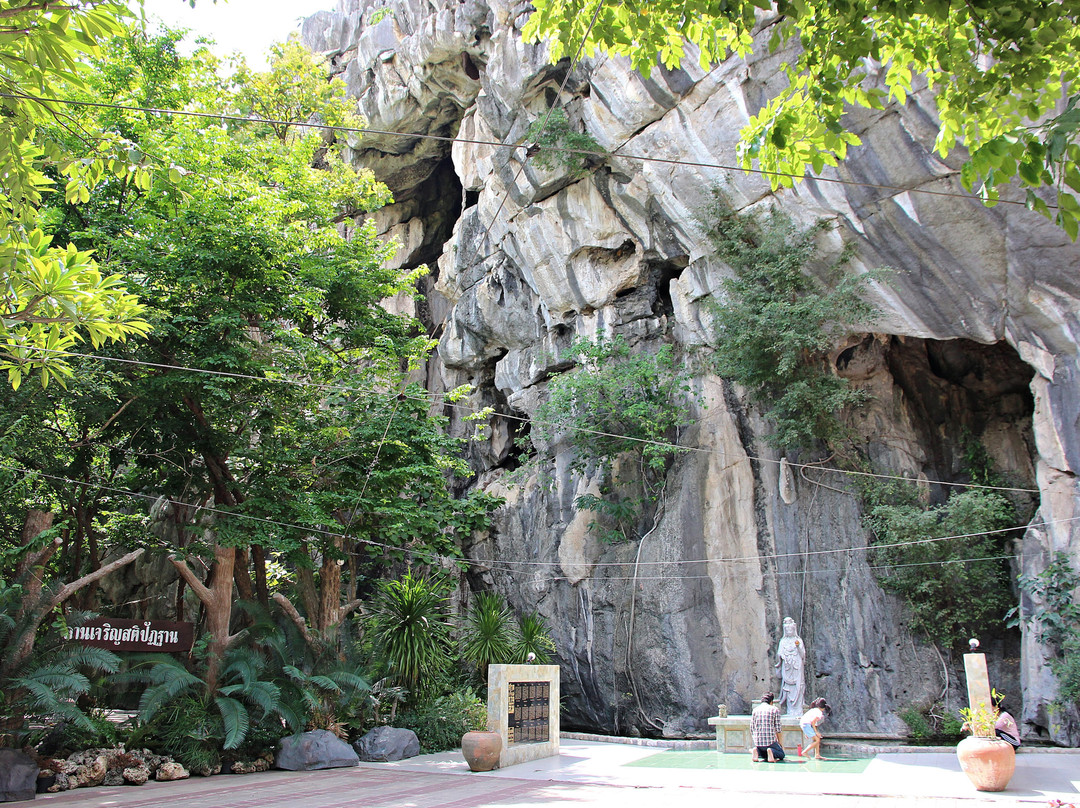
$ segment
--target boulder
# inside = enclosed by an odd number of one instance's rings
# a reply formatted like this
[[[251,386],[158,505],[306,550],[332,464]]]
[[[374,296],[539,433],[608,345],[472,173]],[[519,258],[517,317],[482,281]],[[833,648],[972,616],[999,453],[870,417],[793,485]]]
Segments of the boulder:
[[[0,748],[0,801],[16,801],[34,799],[36,792],[36,785],[39,769],[37,763],[28,755],[23,752],[9,748]]]
[[[107,759],[104,755],[97,755],[84,764],[79,765],[71,779],[77,787],[84,787],[97,786],[103,783],[108,772]]]
[[[142,785],[146,783],[149,778],[149,769],[145,766],[134,766],[123,769],[122,773],[124,781],[133,785]]]
[[[169,761],[160,764],[155,775],[155,779],[159,781],[171,781],[185,779],[190,776],[188,771],[179,763]]]
[[[420,751],[419,739],[412,730],[387,726],[380,726],[371,730],[353,744],[360,761],[387,762],[401,760],[418,755]]]
[[[314,730],[282,739],[275,760],[275,766],[280,769],[295,771],[301,771],[356,766],[359,761],[358,755],[349,745],[327,730]]]

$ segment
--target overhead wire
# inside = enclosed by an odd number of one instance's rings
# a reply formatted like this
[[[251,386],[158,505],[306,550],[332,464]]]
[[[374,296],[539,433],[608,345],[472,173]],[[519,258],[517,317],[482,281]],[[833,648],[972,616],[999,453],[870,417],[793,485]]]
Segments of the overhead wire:
[[[516,568],[551,568],[567,566],[561,561],[531,561],[448,555],[429,550],[404,547],[314,526],[301,525],[207,505],[188,503],[166,497],[170,501],[195,512],[203,512],[268,525],[292,531],[332,538],[347,538],[366,546],[423,557],[435,561],[472,564],[478,566]],[[876,545],[859,546],[813,551],[808,555],[837,555],[848,553],[861,553],[999,534],[1080,521],[1080,516],[1027,524],[987,531]],[[163,495],[141,493],[113,486],[82,480],[78,480],[38,470],[9,465],[7,470],[27,476],[33,476],[152,502],[158,501]],[[725,564],[775,561],[809,554],[801,552],[692,559],[679,559],[639,562],[640,566],[682,566],[692,564]],[[634,566],[632,561],[607,562],[582,562],[590,568],[629,567]],[[911,566],[911,564],[873,565],[871,569]],[[772,574],[793,574],[789,572],[780,571]],[[954,563],[953,561],[919,563]],[[713,577],[706,575],[690,577]],[[619,576],[604,576],[615,579]]]
[[[365,134],[486,146],[498,148],[529,148],[525,143],[515,144],[472,138],[416,132],[399,132],[368,127],[353,127],[315,122],[288,121],[277,119],[173,109],[59,98],[0,92],[0,98],[35,101],[44,104],[49,103],[184,117],[190,117],[250,124],[268,124],[343,133]],[[817,175],[806,172],[802,174],[712,162],[668,158],[617,151],[612,153],[602,151],[530,144],[542,151],[570,153],[586,157],[610,158],[614,156],[633,161],[743,173],[803,181],[809,178],[816,182],[881,190],[893,193],[913,193],[956,198],[982,203],[981,199],[974,194],[915,187],[907,187]],[[1029,207],[1027,201],[999,198],[996,203]],[[1057,210],[1057,206],[1047,203],[1048,210]]]
[[[517,148],[521,145],[422,133],[403,133],[364,127],[345,127],[309,122],[293,122],[270,119],[200,112],[189,110],[173,110],[129,105],[111,104],[70,99],[40,98],[24,94],[0,93],[0,97],[20,98],[42,102],[114,109],[168,115],[184,116],[247,123],[267,123],[336,131],[374,134],[493,146],[499,148]],[[538,149],[557,152],[568,152],[586,156],[617,157],[645,162],[652,162],[700,168],[707,168],[797,179],[803,179],[808,176],[699,161],[690,161],[631,154],[617,150],[611,154],[551,146],[539,146],[534,144]],[[88,358],[104,359],[163,369],[205,373],[219,376],[267,381],[277,381],[304,386],[314,386],[324,389],[335,389],[353,392],[372,392],[368,390],[291,379],[284,377],[276,378],[260,377],[223,371],[181,367],[159,363],[140,362],[118,358],[68,352],[56,352],[72,356],[84,356]],[[641,562],[645,564],[673,564],[730,562],[777,559],[790,555],[812,555],[873,549],[881,549],[888,546],[900,546],[999,533],[1034,526],[1027,525],[1008,529],[964,536],[934,538],[872,548],[842,548],[831,550],[812,551],[808,553],[782,554],[741,559],[707,559],[664,562]],[[826,177],[810,177],[817,181],[899,192],[911,192],[976,200],[976,196],[919,188],[909,188]],[[348,536],[348,532],[338,533],[264,519],[231,511],[222,511],[204,506],[202,509],[269,523],[294,530],[322,533],[353,539],[361,543],[406,552],[417,552],[409,549]],[[616,435],[599,430],[579,429],[599,436],[615,437],[685,451],[693,451],[726,454],[723,450],[710,449],[705,447],[686,447],[666,442]],[[898,475],[883,475],[875,473],[822,467],[816,464],[792,464],[802,470],[811,466],[820,470],[876,478],[910,480]],[[1003,486],[980,485],[935,481],[939,484],[1038,494],[1038,490]],[[482,241],[486,239],[490,231],[510,194],[509,186],[503,195],[498,209],[486,228]],[[585,42],[584,40],[565,75],[559,91],[561,95],[582,52]],[[526,422],[540,423],[532,419],[507,413],[495,413],[497,417]],[[535,139],[539,140],[555,107],[548,110]],[[737,460],[767,462],[780,462],[772,459],[744,455]],[[476,412],[475,408],[453,402],[444,401],[442,405]],[[405,397],[430,403],[430,397],[419,398],[400,392],[397,396],[398,403]],[[601,6],[599,2],[585,37],[595,24]],[[118,493],[157,499],[156,497],[115,489],[111,489]],[[511,184],[515,185],[526,165],[523,160]],[[496,563],[489,559],[474,559],[475,563],[487,564]],[[471,561],[463,558],[444,556],[448,561]],[[1000,200],[1005,203],[1026,205],[1025,203],[1013,200]],[[82,484],[81,481],[65,480],[70,483]],[[638,576],[633,576],[638,580],[649,580]],[[96,486],[109,491],[110,487]],[[549,562],[554,566],[558,566],[557,562]],[[527,562],[506,562],[511,563],[531,563]],[[622,564],[614,561],[613,565]],[[804,569],[803,574],[810,572]]]
[[[32,346],[31,350],[46,354],[55,354],[58,358],[72,357],[160,369],[263,382],[280,382],[301,387],[309,387],[328,391],[370,394],[378,391],[346,385],[306,381],[284,377],[269,377],[116,357]],[[727,458],[729,453],[721,448],[680,445],[672,442],[619,434],[575,425],[566,430],[602,437],[615,438],[638,444],[679,451],[716,455]],[[844,475],[915,483],[924,481],[905,476],[823,466],[818,463],[801,463],[788,461],[791,468],[811,469]],[[437,403],[443,407],[460,410],[474,415],[482,411],[478,408],[445,399],[438,401],[439,394],[431,393],[419,396],[404,392],[386,394],[387,400],[404,399],[429,404]],[[968,482],[970,483],[927,479],[924,484],[972,489],[1022,493],[1041,493],[1039,489]],[[511,413],[496,412],[491,416],[519,422],[547,426],[563,426],[554,422]],[[781,459],[743,453],[732,462],[748,461],[780,465]]]

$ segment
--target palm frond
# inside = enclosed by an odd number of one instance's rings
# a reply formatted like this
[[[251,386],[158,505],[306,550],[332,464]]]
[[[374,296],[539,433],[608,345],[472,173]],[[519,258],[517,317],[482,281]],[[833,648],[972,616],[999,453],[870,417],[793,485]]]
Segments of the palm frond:
[[[241,745],[249,730],[250,722],[247,708],[238,700],[224,696],[216,696],[215,701],[224,723],[225,735],[224,749],[234,749]]]

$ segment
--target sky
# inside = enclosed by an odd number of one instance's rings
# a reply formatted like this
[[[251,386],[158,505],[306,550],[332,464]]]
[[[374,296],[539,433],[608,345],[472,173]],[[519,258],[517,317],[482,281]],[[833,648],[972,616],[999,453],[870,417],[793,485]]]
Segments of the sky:
[[[216,4],[210,0],[197,0],[196,7],[192,9],[186,0],[144,0],[147,18],[158,17],[171,26],[192,29],[191,38],[202,35],[214,38],[218,43],[215,52],[223,56],[236,51],[243,53],[249,65],[257,70],[266,68],[265,55],[271,43],[285,39],[291,31],[298,30],[300,20],[321,10],[336,8],[336,0],[219,0]]]

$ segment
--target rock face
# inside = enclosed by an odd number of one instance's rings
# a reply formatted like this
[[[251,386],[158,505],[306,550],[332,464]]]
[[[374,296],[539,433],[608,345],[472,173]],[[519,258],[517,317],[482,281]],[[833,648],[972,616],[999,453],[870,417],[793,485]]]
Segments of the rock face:
[[[761,55],[702,70],[692,52],[681,70],[656,69],[647,81],[613,57],[549,64],[546,50],[519,38],[529,4],[502,0],[344,0],[304,22],[305,43],[329,54],[373,127],[412,136],[371,135],[349,143],[349,156],[389,184],[398,202],[375,215],[382,231],[400,239],[399,265],[432,264],[422,316],[441,341],[425,378],[433,393],[470,381],[477,389],[470,404],[496,408],[487,442],[472,449],[480,485],[507,498],[493,529],[468,548],[476,584],[500,590],[521,610],[539,609],[551,626],[563,668],[564,725],[610,732],[676,735],[703,732],[719,701],[740,713],[765,689],[776,689],[773,656],[785,614],[795,617],[807,646],[807,698],[823,695],[837,707],[830,724],[844,731],[902,732],[899,709],[946,697],[959,707],[957,659],[944,658],[909,630],[902,604],[879,589],[863,549],[867,540],[852,487],[825,457],[793,456],[782,478],[779,455],[762,440],[770,428],[731,383],[703,371],[693,379],[701,404],[667,480],[665,505],[653,530],[634,542],[604,545],[589,528],[593,516],[573,503],[601,481],[572,470],[568,449],[545,467],[525,466],[513,439],[526,431],[550,376],[568,367],[559,355],[575,337],[618,332],[641,350],[666,342],[687,353],[711,341],[708,301],[729,270],[712,254],[705,234],[712,191],[721,187],[738,208],[777,204],[803,223],[827,218],[835,227],[821,239],[826,258],[853,244],[853,272],[890,267],[869,289],[880,315],[834,352],[835,370],[874,396],[851,420],[875,472],[908,476],[939,501],[963,467],[963,434],[978,438],[1034,517],[1018,545],[1017,572],[1037,573],[1056,550],[1080,557],[1080,366],[1080,249],[1052,224],[1014,204],[987,209],[961,192],[958,159],[935,156],[932,111],[917,92],[905,107],[852,115],[863,142],[843,165],[795,188],[773,193],[762,177],[731,170],[740,129],[775,87],[783,54]],[[1074,710],[1050,711],[1056,690],[1034,630],[990,644],[992,682],[1022,698],[1024,732],[1080,744],[1080,719]],[[528,126],[556,102],[610,154],[583,164],[584,173],[538,169],[521,148]],[[453,145],[419,135],[458,136]]]

